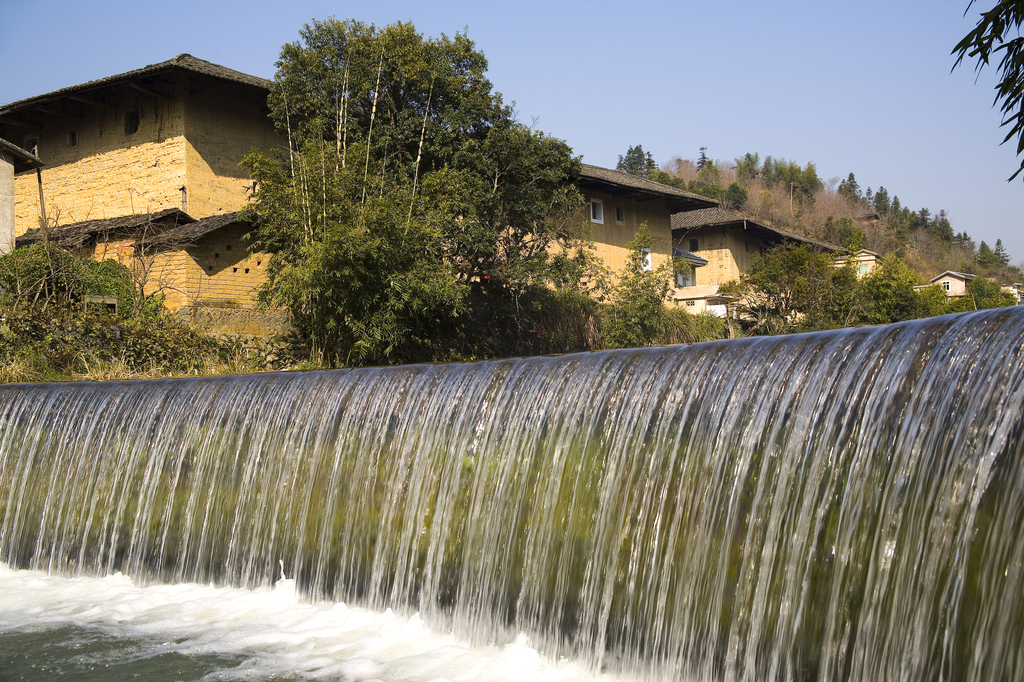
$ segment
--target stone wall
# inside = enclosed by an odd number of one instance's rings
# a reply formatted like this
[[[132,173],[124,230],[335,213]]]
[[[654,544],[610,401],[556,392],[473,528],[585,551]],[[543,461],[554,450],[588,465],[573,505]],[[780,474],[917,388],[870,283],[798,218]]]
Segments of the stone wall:
[[[216,336],[263,338],[292,335],[296,333],[288,313],[281,310],[244,310],[224,308],[212,308],[201,306],[183,306],[178,312],[179,316],[197,329]]]

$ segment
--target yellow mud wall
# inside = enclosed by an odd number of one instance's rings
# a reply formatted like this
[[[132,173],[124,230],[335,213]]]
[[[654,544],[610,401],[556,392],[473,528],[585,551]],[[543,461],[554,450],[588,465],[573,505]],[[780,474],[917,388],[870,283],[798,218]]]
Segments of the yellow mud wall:
[[[653,268],[670,263],[672,248],[670,216],[663,200],[658,198],[647,201],[618,198],[611,194],[602,192],[584,192],[586,202],[582,219],[588,227],[597,255],[616,276],[625,269],[629,253],[627,244],[635,238],[637,230],[642,223],[647,222],[652,242],[651,251]],[[598,199],[603,202],[604,224],[598,224],[590,221],[591,199]],[[620,225],[616,220],[616,206],[623,209],[623,219]]]
[[[255,90],[239,88],[221,88],[189,96],[186,108],[187,168],[188,214],[198,218],[212,216],[241,209],[247,201],[247,187],[250,183],[247,173],[239,164],[243,157],[254,148],[268,151],[284,144],[276,133],[267,113],[266,96]]]
[[[250,308],[255,307],[259,288],[265,280],[268,261],[266,253],[248,253],[248,242],[243,238],[249,228],[234,223],[201,238],[192,246],[187,247],[185,256],[190,265],[186,270],[187,275],[188,305],[219,307]]]
[[[27,145],[33,137],[38,140],[38,154],[45,164],[42,173],[47,218],[50,226],[157,211],[180,206],[180,187],[186,182],[184,108],[179,100],[162,100],[123,85],[113,109],[87,105],[82,107],[82,118],[46,114],[42,132],[19,141]],[[39,226],[39,196],[36,172],[28,171],[15,177],[15,222],[17,235]],[[138,130],[126,133],[126,116],[138,114]]]
[[[699,247],[693,253],[708,260],[708,265],[695,269],[695,285],[699,286],[720,285],[732,280],[738,280],[741,274],[747,272],[751,265],[753,256],[764,246],[761,240],[746,233],[740,228],[708,227],[688,232],[678,244],[679,248],[690,251],[690,241],[696,239]]]
[[[146,295],[161,294],[165,297],[164,305],[171,310],[187,306],[250,308],[256,307],[258,290],[265,280],[267,257],[262,253],[248,254],[248,241],[243,239],[248,229],[242,225],[230,225],[198,239],[193,245],[177,250],[165,252],[143,259],[134,257],[133,240],[115,240],[98,243],[88,255],[97,260],[116,259],[130,269],[135,282],[144,282]]]

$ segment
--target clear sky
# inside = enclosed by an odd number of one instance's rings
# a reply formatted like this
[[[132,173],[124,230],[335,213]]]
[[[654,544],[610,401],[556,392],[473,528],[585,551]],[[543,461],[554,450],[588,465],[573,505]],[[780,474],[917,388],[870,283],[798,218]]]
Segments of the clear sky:
[[[946,209],[954,229],[993,245],[1001,237],[1015,264],[1024,261],[1024,181],[1005,182],[1019,164],[1011,144],[1001,146],[1000,114],[992,106],[996,73],[989,68],[977,80],[972,65],[952,71],[951,48],[975,25],[977,13],[994,2],[983,0],[965,17],[968,0],[864,0],[856,3],[813,0],[764,0],[572,2],[524,0],[514,3],[384,0],[357,2],[310,0],[246,1],[0,0],[0,102],[5,103],[144,66],[185,53],[259,76],[272,78],[281,45],[296,40],[303,23],[332,16],[379,24],[410,20],[426,36],[466,31],[488,58],[490,80],[507,101],[515,101],[520,119],[566,141],[589,163],[612,167],[631,145],[641,144],[661,164],[676,155],[693,159],[702,145],[715,160],[730,160],[749,152],[816,164],[820,178],[845,178],[852,170],[862,188],[884,186],[908,208]]]

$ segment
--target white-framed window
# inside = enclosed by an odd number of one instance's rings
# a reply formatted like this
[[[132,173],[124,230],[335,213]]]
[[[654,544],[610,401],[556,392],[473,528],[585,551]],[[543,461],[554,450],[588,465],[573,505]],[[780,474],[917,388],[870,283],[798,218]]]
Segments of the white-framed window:
[[[869,265],[866,263],[862,263],[858,265],[858,276],[866,276],[869,271]]]
[[[621,206],[615,206],[615,212],[616,224],[621,226],[624,222],[624,208]]]
[[[641,250],[642,258],[643,256],[642,266],[642,270],[648,272],[652,270],[652,263],[650,250],[645,248]]]
[[[951,282],[948,280],[944,280],[946,281],[942,281],[942,287],[945,292],[950,292],[951,288]]]
[[[599,224],[604,224],[603,201],[599,199],[592,199],[590,205],[590,218],[591,222]]]
[[[676,271],[675,274],[676,284],[677,288],[682,288],[694,286],[695,282],[694,272],[691,270],[688,274],[681,271]]]

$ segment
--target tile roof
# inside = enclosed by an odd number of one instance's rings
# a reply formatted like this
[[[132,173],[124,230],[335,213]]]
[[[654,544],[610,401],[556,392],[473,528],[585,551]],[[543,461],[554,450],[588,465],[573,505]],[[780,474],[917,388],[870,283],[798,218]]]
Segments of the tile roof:
[[[836,245],[775,227],[747,218],[739,214],[716,207],[707,209],[691,211],[672,215],[671,224],[673,231],[694,229],[707,227],[742,224],[747,228],[763,231],[784,239],[807,243],[827,250],[839,252],[846,250]]]
[[[0,115],[67,95],[72,93],[90,90],[112,85],[135,78],[154,75],[163,72],[174,70],[180,70],[245,85],[264,90],[269,90],[270,81],[196,58],[187,54],[181,54],[169,60],[127,72],[64,88],[48,93],[35,96],[0,106]]]
[[[135,243],[146,246],[158,246],[167,244],[188,245],[205,235],[228,225],[238,222],[239,211],[227,213],[196,220],[176,207],[151,214],[136,214],[107,219],[85,221],[55,228],[49,231],[49,240],[66,248],[79,247],[91,238],[100,235],[141,236]],[[37,228],[28,231],[17,238],[17,246],[23,246],[43,239],[42,231]]]
[[[138,241],[144,244],[175,244],[188,245],[205,235],[231,224],[239,222],[246,222],[238,220],[239,212],[231,212],[192,221],[180,223],[166,230],[144,238]]]
[[[948,270],[940,274],[930,280],[933,283],[947,275],[955,277],[965,281],[970,281],[976,278],[974,274],[951,271]]]
[[[162,230],[176,227],[181,224],[196,222],[191,216],[177,208],[170,208],[150,214],[135,214],[107,219],[85,221],[57,227],[48,231],[48,238],[52,242],[71,249],[80,246],[93,237],[101,234],[114,235],[123,235],[137,233],[141,227],[157,223],[156,227]],[[33,242],[42,241],[44,235],[41,229],[34,228],[17,237],[16,242],[17,246],[22,246]]]
[[[608,169],[588,164],[581,164],[580,184],[600,189],[605,188],[611,191],[624,191],[634,194],[662,196],[669,201],[670,210],[690,210],[717,206],[717,201],[667,185],[649,180],[645,178],[620,171]]]

